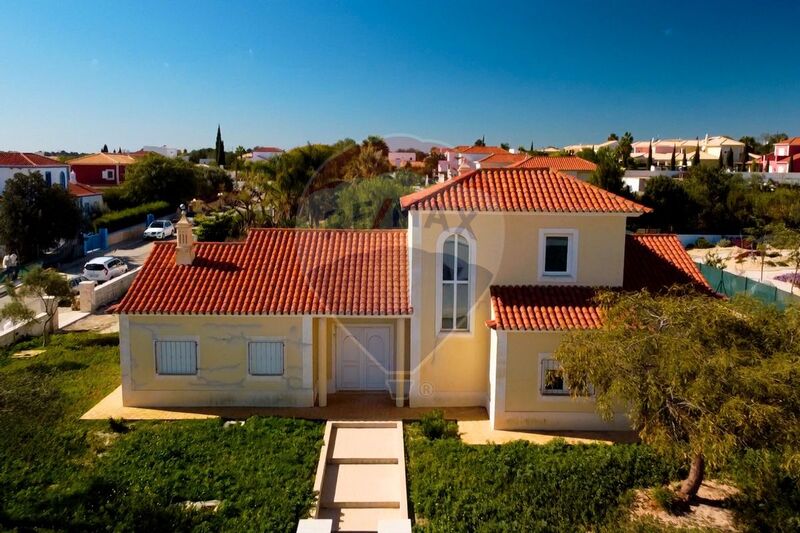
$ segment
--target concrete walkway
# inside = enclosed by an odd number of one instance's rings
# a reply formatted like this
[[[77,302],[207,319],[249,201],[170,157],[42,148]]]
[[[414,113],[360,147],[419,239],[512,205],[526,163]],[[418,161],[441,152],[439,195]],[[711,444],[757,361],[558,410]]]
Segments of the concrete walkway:
[[[329,421],[327,425],[315,482],[315,490],[319,494],[315,515],[316,519],[331,520],[332,531],[378,531],[387,530],[390,524],[396,527],[404,523],[410,532],[407,501],[402,421],[363,422]]]

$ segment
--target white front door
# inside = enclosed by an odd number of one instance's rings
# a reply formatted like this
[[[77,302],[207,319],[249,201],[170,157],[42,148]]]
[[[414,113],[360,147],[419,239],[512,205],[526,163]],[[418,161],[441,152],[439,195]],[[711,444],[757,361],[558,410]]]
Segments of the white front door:
[[[392,326],[380,326],[339,326],[337,336],[338,342],[336,358],[336,382],[338,390],[387,390],[393,359]]]

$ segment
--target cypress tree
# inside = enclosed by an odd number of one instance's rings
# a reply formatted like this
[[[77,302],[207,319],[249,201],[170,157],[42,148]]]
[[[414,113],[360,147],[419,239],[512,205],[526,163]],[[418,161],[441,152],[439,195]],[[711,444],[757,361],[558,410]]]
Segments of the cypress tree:
[[[718,160],[718,168],[722,169],[724,166],[723,156],[723,152],[721,148]]]
[[[648,155],[647,162],[647,169],[649,170],[653,167],[653,162],[652,141],[649,145]]]
[[[682,166],[685,170],[688,166],[687,157],[685,149],[684,149],[683,153],[682,162]]]
[[[731,169],[735,168],[734,167],[734,163],[733,150],[729,148],[726,152],[726,168]]]
[[[215,150],[216,154],[216,162],[218,166],[223,167],[225,164],[225,154],[224,143],[221,136],[221,132],[220,125],[218,125],[216,140]]]
[[[102,153],[108,153],[108,148],[106,144],[104,144],[101,150]]]
[[[692,161],[692,166],[696,167],[700,165],[700,151],[699,142],[698,140],[695,153],[693,154]]]
[[[670,170],[675,172],[676,168],[676,156],[675,145],[673,145],[673,149],[670,162]]]

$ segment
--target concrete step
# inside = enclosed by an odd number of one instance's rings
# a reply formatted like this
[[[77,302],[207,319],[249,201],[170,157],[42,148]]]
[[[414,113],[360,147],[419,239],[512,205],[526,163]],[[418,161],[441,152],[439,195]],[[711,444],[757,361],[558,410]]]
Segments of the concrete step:
[[[322,506],[337,507],[398,507],[403,495],[404,486],[402,474],[399,464],[328,464],[326,468],[321,500]]]
[[[338,426],[333,430],[332,439],[336,442],[328,461],[336,463],[344,459],[350,459],[354,458],[383,460],[387,458],[394,458],[395,460],[403,454],[402,430],[396,425],[381,424],[383,425],[374,424],[373,427],[358,427]]]
[[[402,514],[401,510],[396,508],[333,508],[321,507],[319,518],[327,519],[331,519],[333,524],[333,531],[352,532],[376,532],[380,520],[405,518]]]

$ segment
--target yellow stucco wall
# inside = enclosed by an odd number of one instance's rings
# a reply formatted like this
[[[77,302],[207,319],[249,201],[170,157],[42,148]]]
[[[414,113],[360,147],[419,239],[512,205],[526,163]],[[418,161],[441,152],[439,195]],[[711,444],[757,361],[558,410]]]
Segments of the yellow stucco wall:
[[[312,387],[303,383],[303,317],[259,316],[175,316],[126,315],[121,318],[121,346],[125,345],[121,353],[123,372],[123,397],[126,405],[295,405],[310,403]],[[197,340],[197,375],[185,376],[156,375],[154,345],[155,340]],[[267,338],[284,341],[284,376],[249,376],[248,371],[248,341]]]
[[[489,330],[485,325],[491,314],[489,291],[491,285],[520,285],[565,284],[561,279],[539,279],[539,229],[571,229],[577,232],[577,260],[576,279],[567,285],[618,286],[622,285],[623,273],[626,217],[619,215],[488,214],[484,213],[470,214],[425,212],[412,214],[419,219],[412,223],[412,230],[420,234],[411,237],[412,273],[412,301],[418,334],[419,366],[412,392],[412,403],[416,405],[471,405],[484,404],[488,392]],[[475,272],[470,333],[440,333],[437,321],[437,301],[439,297],[437,256],[442,234],[457,229],[465,230],[474,240]]]

